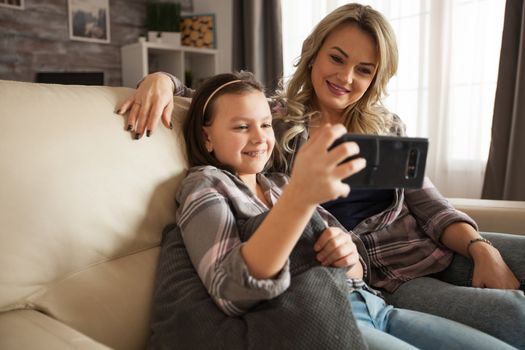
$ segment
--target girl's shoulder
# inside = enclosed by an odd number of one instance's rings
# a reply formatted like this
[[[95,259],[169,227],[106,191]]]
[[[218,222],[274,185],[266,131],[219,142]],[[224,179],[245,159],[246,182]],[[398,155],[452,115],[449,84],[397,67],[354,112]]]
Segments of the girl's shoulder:
[[[281,172],[266,172],[268,173],[261,174],[275,186],[282,188],[286,186],[288,184],[289,180],[289,176]]]
[[[225,188],[237,186],[235,176],[229,172],[210,165],[204,166],[195,166],[188,169],[186,176],[179,185],[176,196],[178,201],[181,201],[192,193],[205,191],[212,192],[218,192]]]
[[[214,166],[210,165],[206,165],[204,166],[195,166],[188,169],[185,180],[189,178],[197,178],[202,179],[211,178],[209,179],[217,178],[221,178],[225,177],[227,172]]]

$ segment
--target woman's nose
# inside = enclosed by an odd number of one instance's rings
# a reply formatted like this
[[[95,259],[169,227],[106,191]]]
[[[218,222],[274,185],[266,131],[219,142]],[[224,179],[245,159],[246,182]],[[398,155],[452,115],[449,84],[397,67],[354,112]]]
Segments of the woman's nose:
[[[350,85],[351,83],[352,85],[354,75],[354,71],[353,67],[346,67],[342,69],[341,69],[337,75],[338,79],[342,82]]]

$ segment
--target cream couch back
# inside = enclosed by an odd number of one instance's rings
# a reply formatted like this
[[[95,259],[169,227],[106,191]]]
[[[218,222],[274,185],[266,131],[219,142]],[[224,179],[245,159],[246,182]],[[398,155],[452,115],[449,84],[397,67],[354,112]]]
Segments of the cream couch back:
[[[176,119],[174,131],[160,128],[153,137],[135,141],[124,130],[125,120],[113,111],[133,90],[124,88],[51,85],[0,81],[0,320],[18,309],[35,309],[114,349],[144,349],[147,340],[150,306],[159,242],[163,227],[174,220],[174,193],[186,167],[180,135],[180,122]],[[176,115],[182,116],[189,101],[177,98]]]

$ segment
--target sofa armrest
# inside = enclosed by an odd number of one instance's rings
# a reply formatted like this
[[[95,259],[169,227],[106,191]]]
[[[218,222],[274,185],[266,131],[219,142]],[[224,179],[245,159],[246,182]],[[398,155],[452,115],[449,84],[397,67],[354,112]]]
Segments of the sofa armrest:
[[[0,349],[20,350],[25,349],[43,349],[66,350],[74,349],[85,350],[107,350],[111,349],[103,345],[60,322],[34,310],[17,310],[9,312],[0,313]]]
[[[476,199],[454,198],[449,198],[449,200],[455,208],[466,213],[474,219],[479,226],[480,231],[487,232],[498,232],[525,235],[525,201],[514,201],[494,200]]]

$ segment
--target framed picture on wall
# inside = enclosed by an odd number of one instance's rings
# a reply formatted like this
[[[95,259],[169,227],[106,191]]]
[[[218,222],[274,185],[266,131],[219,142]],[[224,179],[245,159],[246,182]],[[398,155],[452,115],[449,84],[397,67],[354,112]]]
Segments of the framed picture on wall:
[[[176,1],[181,5],[181,11],[188,12],[193,12],[193,0],[180,0]]]
[[[69,32],[71,40],[105,43],[110,43],[109,12],[109,0],[68,0],[69,18]]]
[[[7,7],[17,9],[24,9],[24,0],[0,0],[0,7]]]

